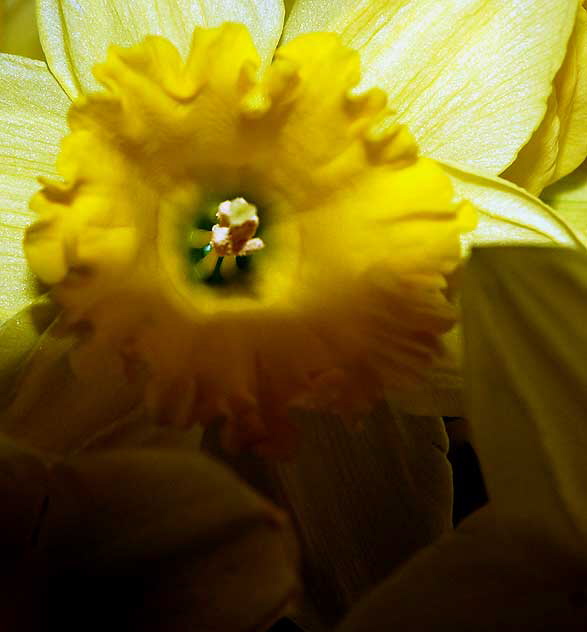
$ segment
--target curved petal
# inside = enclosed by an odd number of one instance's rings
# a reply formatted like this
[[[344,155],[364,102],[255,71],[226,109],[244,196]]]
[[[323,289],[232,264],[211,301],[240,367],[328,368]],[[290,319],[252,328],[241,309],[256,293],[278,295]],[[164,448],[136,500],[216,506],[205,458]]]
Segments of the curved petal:
[[[299,590],[297,545],[289,522],[282,512],[241,483],[236,476],[201,453],[160,449],[129,449],[78,455],[52,467],[48,494],[51,506],[38,539],[51,560],[52,580],[56,585],[52,595],[52,610],[65,630],[79,627],[80,613],[95,612],[96,629],[108,629],[114,621],[124,621],[124,630],[201,630],[231,632],[266,629],[287,610]],[[92,589],[79,584],[79,577],[87,578]]]
[[[477,227],[472,231],[463,235],[462,242],[467,250],[475,245],[528,244],[558,244],[583,248],[583,242],[580,236],[551,208],[524,190],[509,182],[500,178],[470,173],[455,165],[444,164],[445,169],[450,176],[457,196],[470,201],[478,209],[479,219]]]
[[[36,215],[27,208],[31,196],[39,187],[37,176],[56,177],[55,163],[59,148],[59,142],[66,132],[66,114],[69,103],[67,98],[42,62],[9,55],[0,55],[0,288],[0,324],[6,320],[38,295],[38,289],[26,263],[22,247],[23,230]]]
[[[82,622],[92,612],[92,630],[112,629],[114,621],[115,629],[143,631],[196,630],[231,632],[266,629],[288,609],[299,589],[298,548],[290,524],[283,512],[242,483],[233,473],[200,453],[168,449],[121,449],[81,455],[64,460],[34,452],[0,435],[0,500],[4,515],[0,528],[0,541],[3,627],[12,630],[43,630],[48,619],[59,621],[60,630],[89,629]]]
[[[573,33],[570,40],[566,58],[555,79],[553,92],[550,97],[546,116],[530,140],[522,149],[513,164],[504,172],[503,177],[511,180],[535,194],[540,193],[545,186],[562,178],[578,166],[587,157],[587,135],[584,131],[587,127],[587,11],[580,7]]]
[[[67,93],[73,98],[81,92],[96,91],[98,84],[90,72],[95,63],[105,61],[107,48],[113,44],[125,47],[134,45],[148,35],[162,35],[169,39],[185,57],[188,51],[195,26],[214,27],[226,21],[240,22],[248,27],[261,57],[267,64],[270,60],[281,34],[284,10],[282,0],[226,0],[222,2],[211,0],[162,0],[154,3],[148,0],[87,0],[80,2],[73,0],[40,0],[38,6],[38,18],[41,40],[49,66]]]
[[[416,136],[424,153],[440,160],[458,161],[484,173],[498,174],[508,166],[543,118],[555,74],[562,64],[576,15],[577,3],[567,0],[455,0],[440,3],[436,0],[415,0],[400,2],[389,0],[343,0],[334,6],[326,0],[297,0],[285,28],[286,40],[309,30],[335,31],[341,34],[343,41],[361,53],[365,88],[377,85],[388,91],[391,106]]]
[[[560,181],[549,187],[543,192],[542,199],[556,210],[558,214],[570,222],[579,232],[584,239],[587,240],[587,162],[572,173]]]

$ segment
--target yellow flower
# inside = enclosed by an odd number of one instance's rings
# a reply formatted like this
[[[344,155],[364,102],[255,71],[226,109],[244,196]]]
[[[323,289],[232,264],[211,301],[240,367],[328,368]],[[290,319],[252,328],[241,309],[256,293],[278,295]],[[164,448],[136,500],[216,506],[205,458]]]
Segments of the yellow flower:
[[[20,55],[37,59],[43,59],[43,53],[36,26],[35,11],[35,0],[0,0],[0,52]]]
[[[30,265],[64,308],[62,323],[71,328],[91,327],[72,357],[78,373],[91,375],[118,362],[124,374],[147,372],[146,404],[153,416],[177,424],[226,418],[227,443],[278,449],[289,443],[288,405],[321,406],[355,418],[387,390],[412,385],[441,353],[440,336],[454,324],[455,312],[448,299],[448,280],[459,263],[460,235],[474,225],[469,199],[482,211],[474,242],[534,238],[578,244],[571,230],[537,200],[497,178],[540,122],[553,79],[562,62],[578,9],[576,2],[526,2],[515,10],[506,2],[454,2],[446,8],[428,0],[389,6],[386,2],[328,4],[297,1],[282,32],[283,6],[275,0],[252,5],[231,1],[214,10],[195,4],[160,3],[156,11],[147,3],[98,0],[84,5],[47,0],[39,2],[40,30],[50,72],[42,64],[10,57],[0,59],[4,155],[0,192],[6,213],[6,283],[15,293],[4,298],[5,316],[26,302],[25,273],[13,241],[30,217],[25,199],[36,189],[31,177],[41,175],[43,186],[30,205],[40,216],[27,233],[25,246]],[[54,164],[68,111],[70,133],[63,141],[55,172]],[[424,155],[446,162],[445,168],[420,154],[404,123],[413,131]],[[514,61],[502,52],[515,46]]]

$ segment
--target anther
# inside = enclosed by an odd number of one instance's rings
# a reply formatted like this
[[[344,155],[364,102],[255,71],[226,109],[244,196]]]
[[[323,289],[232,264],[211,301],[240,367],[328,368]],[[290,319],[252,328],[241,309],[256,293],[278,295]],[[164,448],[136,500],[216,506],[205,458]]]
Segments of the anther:
[[[264,246],[263,240],[254,236],[259,225],[259,220],[256,207],[248,202],[242,197],[222,202],[219,206],[216,215],[218,222],[212,228],[212,237],[210,244],[218,256],[245,256],[261,250]]]

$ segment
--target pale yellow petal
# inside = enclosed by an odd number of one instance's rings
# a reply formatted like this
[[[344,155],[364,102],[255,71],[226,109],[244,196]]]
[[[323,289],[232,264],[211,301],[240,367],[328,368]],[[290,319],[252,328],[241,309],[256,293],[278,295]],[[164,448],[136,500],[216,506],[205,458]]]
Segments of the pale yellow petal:
[[[542,195],[542,199],[556,210],[558,214],[574,226],[582,237],[587,241],[587,162],[580,166],[580,167],[563,179],[545,189]]]
[[[36,25],[35,4],[34,0],[0,0],[0,52],[9,53],[37,59],[44,59]]]
[[[558,244],[583,248],[581,236],[552,209],[526,191],[507,181],[496,177],[487,177],[468,172],[454,165],[443,165],[452,181],[457,196],[472,202],[478,210],[479,220],[476,228],[461,238],[466,250],[475,245],[532,244]]]
[[[264,469],[261,480],[252,478],[262,489],[271,488],[283,502],[299,527],[299,533],[306,556],[306,595],[324,619],[338,618],[375,584],[421,548],[433,542],[451,527],[452,493],[451,467],[446,457],[448,440],[442,419],[410,416],[381,404],[366,420],[361,429],[346,428],[339,418],[307,412],[298,417],[304,432],[298,455],[289,463],[264,465],[247,457],[240,458],[237,463],[249,474]],[[307,613],[300,618],[310,630],[321,629]]]
[[[40,35],[49,66],[69,95],[74,98],[78,93],[97,90],[98,84],[90,72],[94,65],[105,60],[108,47],[113,44],[126,47],[136,44],[148,35],[162,35],[170,39],[184,57],[188,51],[195,26],[214,27],[226,21],[240,22],[248,27],[261,57],[266,64],[270,61],[281,34],[284,10],[282,0],[228,0],[221,2],[210,0],[163,0],[155,3],[148,0],[121,1],[117,0],[40,0],[38,11]]]
[[[416,136],[424,153],[441,160],[457,161],[471,168],[491,174],[498,174],[508,166],[542,120],[554,77],[562,63],[575,18],[577,2],[568,0],[456,0],[447,3],[434,0],[395,1],[391,0],[343,0],[334,4],[326,0],[298,0],[294,5],[285,28],[286,40],[311,29],[339,32],[344,42],[360,51],[363,67],[363,87],[377,85],[388,91],[391,106]]]
[[[522,149],[513,164],[502,175],[537,195],[545,186],[562,178],[578,166],[587,155],[587,11],[580,6],[573,34],[570,39],[566,58],[555,79],[553,92],[550,97],[546,116],[530,140]]]
[[[585,296],[587,292],[587,254],[570,249],[552,248],[509,248],[475,249],[465,272],[463,298],[467,395],[475,442],[489,494],[499,523],[511,531],[534,534],[536,540],[554,543],[561,553],[587,561],[587,501],[585,494],[587,475],[587,420],[585,414],[587,407],[587,330],[585,326]]]
[[[42,62],[6,55],[0,55],[0,303],[0,324],[38,295],[38,288],[33,276],[29,272],[22,248],[24,229],[37,216],[28,209],[28,203],[31,196],[40,186],[37,181],[37,176],[56,176],[55,165],[60,140],[66,133],[65,117],[69,102],[67,98]]]
[[[574,31],[569,44],[569,49],[566,62],[557,76],[555,86],[560,106],[561,130],[559,144],[559,151],[555,172],[551,180],[553,182],[565,176],[575,169],[587,156],[587,9],[580,7]]]

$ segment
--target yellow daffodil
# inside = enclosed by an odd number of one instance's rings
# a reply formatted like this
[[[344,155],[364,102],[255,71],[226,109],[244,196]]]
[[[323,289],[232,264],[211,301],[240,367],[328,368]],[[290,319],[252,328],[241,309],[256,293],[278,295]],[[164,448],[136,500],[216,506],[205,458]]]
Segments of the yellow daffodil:
[[[43,53],[36,26],[35,11],[35,0],[0,0],[0,52],[15,54],[37,59],[43,59]]]
[[[75,351],[73,363],[79,373],[95,374],[97,367],[119,362],[121,372],[147,371],[146,403],[153,416],[179,424],[225,417],[228,443],[283,448],[291,432],[286,411],[291,404],[326,408],[352,418],[363,414],[386,389],[413,385],[440,350],[439,337],[453,325],[455,314],[446,296],[447,278],[459,263],[459,236],[475,225],[468,199],[481,208],[480,231],[472,239],[518,238],[533,235],[573,243],[573,234],[535,200],[509,185],[466,170],[497,174],[507,166],[541,120],[554,76],[561,66],[578,10],[576,1],[533,3],[513,11],[504,2],[454,3],[445,9],[428,0],[390,6],[386,3],[339,4],[334,11],[324,3],[297,1],[282,32],[283,6],[275,0],[251,6],[232,1],[217,9],[164,3],[155,11],[144,3],[95,2],[85,5],[45,0],[39,3],[39,26],[49,66],[11,56],[2,58],[4,159],[1,187],[6,214],[6,281],[5,316],[26,300],[26,276],[14,240],[29,217],[27,198],[36,189],[32,176],[42,176],[43,189],[30,204],[40,217],[27,233],[25,248],[30,265],[64,308],[62,323],[69,327],[89,326],[92,334]],[[422,155],[404,123],[413,131],[424,154],[454,164],[443,169]],[[502,50],[508,46],[525,47],[506,68]],[[70,131],[58,152],[67,117]]]
[[[10,402],[7,425],[30,442],[58,452],[79,449],[99,430],[114,421],[120,432],[145,420],[135,412],[145,373],[151,378],[146,401],[153,415],[172,422],[226,416],[230,440],[280,449],[290,429],[275,402],[345,408],[347,396],[361,411],[381,389],[421,381],[422,371],[443,354],[440,336],[453,323],[452,284],[461,244],[525,241],[579,243],[571,229],[535,197],[499,178],[543,120],[554,79],[566,58],[579,4],[574,0],[494,0],[325,2],[318,0],[294,2],[286,22],[281,2],[90,1],[40,0],[39,27],[48,64],[7,56],[0,57],[0,283],[0,319],[9,321],[0,331],[0,405]],[[330,419],[315,419],[297,464],[277,467],[322,584],[320,588],[344,609],[369,584],[450,526],[450,469],[445,457],[448,441],[441,421],[380,409],[358,437]],[[39,332],[54,316],[22,254],[22,231],[37,219],[26,240],[31,263],[65,308],[65,317],[39,338]],[[445,400],[410,398],[410,408],[448,414]],[[76,376],[66,358],[78,339],[86,343],[74,353]],[[467,199],[477,208],[478,224],[473,232],[470,208]],[[269,409],[278,424],[264,429]],[[40,218],[28,209],[32,195]],[[219,289],[217,271],[228,284]]]

